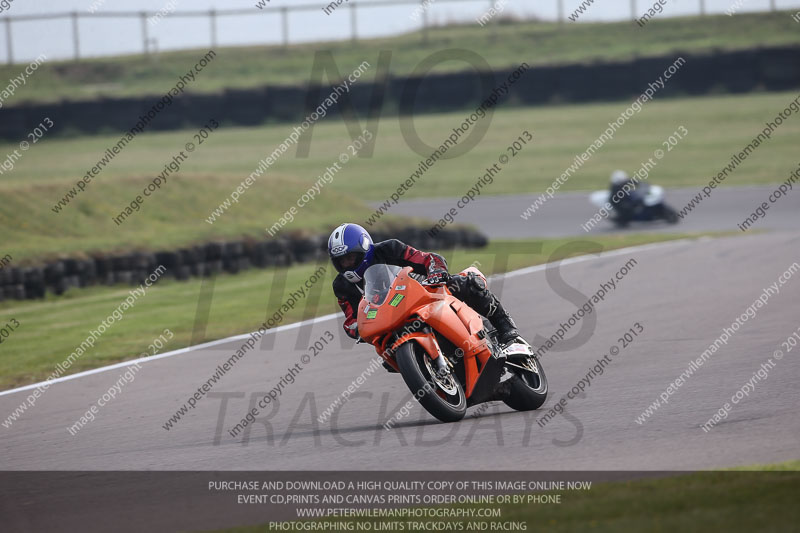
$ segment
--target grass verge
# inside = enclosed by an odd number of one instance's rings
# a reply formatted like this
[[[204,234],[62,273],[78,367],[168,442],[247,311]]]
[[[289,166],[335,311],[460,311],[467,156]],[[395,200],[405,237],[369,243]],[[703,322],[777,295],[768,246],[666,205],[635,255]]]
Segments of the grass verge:
[[[336,118],[316,125],[308,158],[298,158],[290,150],[212,225],[205,220],[291,131],[290,125],[220,129],[185,162],[181,170],[119,227],[112,221],[192,137],[189,131],[142,134],[59,215],[50,209],[99,158],[114,136],[96,136],[73,139],[46,138],[32,148],[0,182],[0,227],[4,228],[1,255],[8,253],[17,260],[48,255],[137,248],[159,250],[217,238],[267,237],[265,229],[275,223],[317,180],[349,144],[345,125]],[[666,153],[650,174],[649,181],[669,187],[704,185],[728,163],[733,152],[745,146],[797,93],[774,93],[685,98],[649,102],[632,118],[561,187],[561,191],[605,189],[610,171],[619,167],[633,172],[659,148]],[[534,141],[518,153],[480,194],[486,195],[542,192],[574,162],[575,156],[586,149],[630,103],[614,103],[497,110],[486,135],[472,150],[460,157],[438,161],[403,197],[462,197],[509,146],[526,129],[534,134]],[[383,202],[415,171],[421,157],[406,146],[397,117],[384,117],[380,124],[373,158],[352,158],[313,201],[302,207],[282,232],[306,228],[323,234],[345,220],[363,223],[373,211],[366,202]],[[796,140],[800,134],[800,118],[792,117],[727,178],[722,187],[781,182],[797,166]],[[419,116],[414,121],[425,142],[438,145],[464,117],[464,112]],[[690,133],[668,152],[662,143],[683,125]],[[0,143],[0,154],[12,152],[16,145]],[[531,237],[537,236],[535,224],[531,226]],[[443,213],[430,214],[433,220]]]

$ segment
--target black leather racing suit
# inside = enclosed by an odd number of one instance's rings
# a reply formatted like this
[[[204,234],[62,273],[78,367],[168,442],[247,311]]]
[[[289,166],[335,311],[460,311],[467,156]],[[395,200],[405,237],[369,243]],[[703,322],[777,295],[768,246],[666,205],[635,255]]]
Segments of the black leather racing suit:
[[[610,193],[610,201],[613,207],[617,212],[620,218],[626,220],[633,218],[641,201],[640,195],[635,189],[635,183],[630,179],[620,184],[611,186]],[[623,188],[628,187],[628,192]],[[619,194],[618,198],[614,197]]]

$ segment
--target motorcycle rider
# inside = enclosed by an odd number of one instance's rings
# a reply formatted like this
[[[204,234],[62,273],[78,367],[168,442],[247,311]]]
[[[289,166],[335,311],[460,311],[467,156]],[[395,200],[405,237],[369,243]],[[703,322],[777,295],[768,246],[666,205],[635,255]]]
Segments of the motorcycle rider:
[[[633,218],[641,203],[640,194],[635,190],[636,186],[636,182],[629,177],[628,173],[623,170],[614,170],[610,177],[610,201],[614,208],[617,212],[620,219],[625,220],[629,220]]]
[[[328,243],[328,252],[331,260],[338,273],[333,282],[333,291],[345,316],[344,329],[347,335],[355,339],[359,339],[356,316],[364,288],[363,276],[368,267],[374,264],[389,264],[402,267],[411,266],[414,272],[426,277],[425,282],[434,284],[445,283],[452,295],[463,301],[477,312],[487,318],[496,329],[499,343],[504,347],[515,342],[526,343],[520,336],[513,320],[494,294],[488,289],[484,280],[474,274],[450,276],[444,258],[435,253],[422,252],[395,239],[374,243],[368,232],[358,224],[344,223],[331,232]]]

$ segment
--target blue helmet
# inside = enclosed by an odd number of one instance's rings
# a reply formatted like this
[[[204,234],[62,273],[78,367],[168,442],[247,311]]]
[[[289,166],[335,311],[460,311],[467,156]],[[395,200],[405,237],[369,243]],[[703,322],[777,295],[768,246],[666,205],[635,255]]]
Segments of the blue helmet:
[[[374,256],[374,243],[368,232],[359,225],[351,223],[344,223],[335,229],[331,234],[328,241],[328,253],[335,268],[349,281],[356,283],[361,281],[367,268],[373,264]],[[341,263],[342,258],[354,254],[355,261],[347,268],[343,267]]]

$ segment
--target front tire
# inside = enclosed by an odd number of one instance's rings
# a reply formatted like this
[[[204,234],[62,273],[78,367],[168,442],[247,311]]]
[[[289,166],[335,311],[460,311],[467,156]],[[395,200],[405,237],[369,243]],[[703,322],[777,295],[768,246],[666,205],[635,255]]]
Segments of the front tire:
[[[518,411],[528,411],[538,409],[546,401],[548,389],[547,379],[542,366],[534,356],[530,356],[524,365],[536,372],[525,371],[512,367],[515,376],[508,380],[508,395],[503,401],[510,407]]]
[[[611,219],[612,223],[618,228],[625,228],[629,226],[630,224],[630,219],[629,219],[618,214],[618,215]]]
[[[415,341],[409,341],[401,345],[397,350],[396,359],[400,372],[409,389],[421,405],[433,416],[443,422],[455,422],[461,420],[465,416],[467,408],[466,398],[461,383],[452,373],[444,378],[436,379],[431,372],[436,366],[425,351]]]

